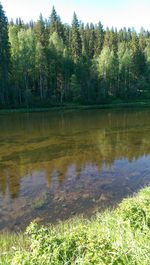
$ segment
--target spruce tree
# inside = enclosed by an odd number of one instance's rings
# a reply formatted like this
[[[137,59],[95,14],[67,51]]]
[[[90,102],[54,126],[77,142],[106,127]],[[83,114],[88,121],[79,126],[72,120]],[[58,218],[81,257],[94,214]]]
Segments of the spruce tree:
[[[134,33],[133,31],[132,38],[131,46],[132,50],[132,84],[133,82],[132,96],[138,96],[139,93],[141,93],[141,80],[142,80],[144,76],[144,80],[145,78],[146,62],[145,55],[142,51],[139,43],[139,39],[135,31]]]
[[[89,44],[89,57],[92,59],[94,55],[94,51],[95,37],[95,31],[93,23],[90,23],[90,29]]]
[[[82,49],[81,40],[79,28],[79,24],[78,19],[75,13],[73,15],[72,27],[71,32],[71,44],[70,42],[72,56],[75,63],[77,63],[80,59]]]
[[[63,25],[62,25],[60,17],[58,16],[54,6],[53,5],[52,11],[50,17],[50,28],[49,32],[50,30],[50,35],[52,35],[55,31],[63,40],[64,38],[63,29]]]
[[[4,105],[9,102],[8,101],[9,97],[8,93],[9,79],[10,61],[10,48],[8,36],[8,22],[2,7],[1,2],[0,4],[0,104],[3,105]]]
[[[132,59],[133,65],[132,69],[133,75],[135,79],[138,79],[139,75],[144,73],[145,62],[145,58],[140,47],[139,40],[137,35],[136,32],[133,32],[132,37],[131,47],[132,49]]]
[[[35,25],[34,28],[36,39],[36,72],[37,70],[36,76],[38,76],[38,86],[40,94],[40,98],[42,101],[45,97],[46,99],[47,87],[48,68],[47,59],[47,49],[48,41],[46,37],[45,23],[41,14],[38,21]]]
[[[94,52],[96,56],[99,56],[102,50],[103,46],[104,38],[104,33],[103,26],[100,21],[96,26],[95,29],[95,46],[94,48],[95,52]]]

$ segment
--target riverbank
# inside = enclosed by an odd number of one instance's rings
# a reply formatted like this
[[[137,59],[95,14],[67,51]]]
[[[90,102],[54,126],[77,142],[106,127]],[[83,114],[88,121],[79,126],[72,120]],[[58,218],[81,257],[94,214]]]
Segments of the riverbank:
[[[41,112],[58,111],[77,110],[81,110],[100,109],[106,109],[125,108],[133,108],[146,107],[150,107],[150,102],[149,100],[147,101],[128,102],[111,103],[109,104],[90,105],[85,105],[71,104],[67,104],[55,106],[48,107],[30,108],[31,107],[21,108],[14,108],[10,109],[4,108],[5,109],[0,109],[0,114],[10,113],[27,112]]]
[[[150,187],[146,187],[133,197],[125,199],[119,204],[117,208],[111,211],[107,211],[102,214],[98,214],[90,220],[86,220],[80,217],[64,222],[63,222],[56,226],[52,226],[48,227],[40,226],[33,222],[27,229],[25,235],[22,234],[18,235],[0,234],[0,264],[15,264],[42,265],[79,264],[85,265],[90,264],[116,265],[121,264],[127,265],[130,264],[148,265],[150,260]]]

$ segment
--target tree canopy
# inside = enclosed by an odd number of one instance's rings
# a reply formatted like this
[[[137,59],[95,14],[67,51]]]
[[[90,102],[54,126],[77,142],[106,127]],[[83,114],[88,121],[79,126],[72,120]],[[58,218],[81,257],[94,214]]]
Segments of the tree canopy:
[[[94,24],[85,24],[79,21],[76,13],[73,14],[72,25],[62,23],[61,20],[54,7],[48,19],[44,19],[41,14],[37,22],[31,21],[24,23],[20,17],[14,22],[12,19],[9,24],[1,3],[0,5],[0,107],[24,107],[49,106],[68,103],[93,104],[112,102],[115,100],[136,100],[150,97],[150,32],[146,31],[142,28],[140,33],[135,32],[135,30],[128,28],[124,28],[119,30],[112,28],[104,28],[101,22]]]

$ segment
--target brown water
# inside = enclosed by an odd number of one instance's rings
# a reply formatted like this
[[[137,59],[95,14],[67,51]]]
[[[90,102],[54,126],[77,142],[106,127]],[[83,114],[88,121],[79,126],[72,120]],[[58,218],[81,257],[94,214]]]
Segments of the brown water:
[[[6,229],[17,230],[24,228],[33,218],[43,223],[50,222],[54,222],[65,219],[77,214],[83,214],[89,216],[97,211],[105,208],[114,206],[124,197],[135,192],[140,188],[150,183],[150,109],[122,110],[102,110],[78,111],[62,113],[56,113],[10,114],[0,115],[0,230]]]

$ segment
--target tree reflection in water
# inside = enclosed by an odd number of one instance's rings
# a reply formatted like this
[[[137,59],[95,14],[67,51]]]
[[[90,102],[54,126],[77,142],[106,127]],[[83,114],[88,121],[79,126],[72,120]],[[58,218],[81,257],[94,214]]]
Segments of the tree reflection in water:
[[[132,193],[142,186],[149,183],[150,177],[150,110],[145,109],[127,110],[121,110],[99,110],[81,111],[58,113],[43,113],[0,115],[0,121],[1,127],[0,138],[0,228],[8,227],[14,228],[16,222],[18,227],[20,227],[18,220],[25,220],[25,223],[38,216],[43,220],[55,221],[59,218],[61,219],[69,217],[73,213],[89,213],[94,211],[96,207],[103,208],[113,205],[123,197]],[[33,207],[36,203],[39,197],[43,203],[40,207]]]

